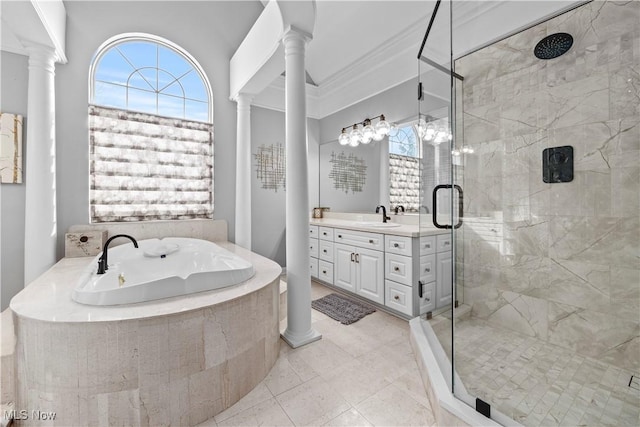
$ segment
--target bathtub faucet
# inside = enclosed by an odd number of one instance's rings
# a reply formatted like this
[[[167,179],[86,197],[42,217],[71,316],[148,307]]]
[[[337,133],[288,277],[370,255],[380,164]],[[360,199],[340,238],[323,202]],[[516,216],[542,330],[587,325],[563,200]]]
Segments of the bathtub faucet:
[[[98,261],[98,269],[97,274],[104,274],[108,268],[107,258],[108,254],[108,248],[111,241],[115,239],[120,237],[124,237],[130,239],[133,243],[136,249],[138,248],[138,244],[136,240],[131,236],[124,234],[119,234],[114,236],[113,236],[107,240],[103,248],[102,254]]]

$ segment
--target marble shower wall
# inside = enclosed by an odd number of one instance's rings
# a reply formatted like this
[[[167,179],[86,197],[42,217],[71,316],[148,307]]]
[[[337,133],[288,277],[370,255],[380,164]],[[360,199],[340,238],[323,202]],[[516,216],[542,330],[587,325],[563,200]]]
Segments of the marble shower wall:
[[[463,130],[463,143],[475,151],[464,155],[463,166],[457,170],[465,195],[465,224],[459,236],[459,266],[463,266],[464,286],[460,300],[472,306],[472,315],[498,326],[514,330],[640,373],[640,184],[640,2],[610,2],[594,1],[457,60],[455,70],[466,78],[458,90],[458,136]],[[574,180],[568,183],[547,184],[542,181],[542,149],[567,145],[574,146]],[[533,54],[533,48],[541,38],[559,31],[572,34],[575,42],[569,52],[557,59],[539,60]]]

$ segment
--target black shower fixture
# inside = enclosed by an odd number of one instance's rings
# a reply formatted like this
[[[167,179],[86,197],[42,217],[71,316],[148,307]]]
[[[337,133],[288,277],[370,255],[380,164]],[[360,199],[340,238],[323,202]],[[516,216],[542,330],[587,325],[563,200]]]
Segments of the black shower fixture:
[[[538,42],[534,49],[534,54],[537,58],[546,60],[556,58],[567,52],[573,44],[573,37],[567,33],[555,33],[544,38]]]

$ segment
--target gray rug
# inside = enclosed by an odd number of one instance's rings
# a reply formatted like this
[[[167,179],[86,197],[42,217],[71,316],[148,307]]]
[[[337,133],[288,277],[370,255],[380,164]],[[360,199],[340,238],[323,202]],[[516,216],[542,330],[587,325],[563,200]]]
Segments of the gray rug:
[[[367,305],[335,293],[332,293],[311,302],[312,308],[323,313],[345,325],[351,324],[376,311],[373,307]]]

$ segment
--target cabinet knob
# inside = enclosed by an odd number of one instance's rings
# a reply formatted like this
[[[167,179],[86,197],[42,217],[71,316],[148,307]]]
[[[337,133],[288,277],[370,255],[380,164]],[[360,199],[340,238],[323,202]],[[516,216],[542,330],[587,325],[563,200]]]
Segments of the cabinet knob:
[[[398,295],[395,295],[394,298],[395,300],[399,300],[400,299]]]
[[[369,243],[372,244],[374,244],[374,240],[373,239],[369,239]]]
[[[430,298],[426,298],[426,301],[429,302],[430,302]]]
[[[325,232],[322,233],[324,234],[322,235],[327,236],[327,233]]]
[[[322,251],[325,253],[327,253],[327,250],[325,249]]]
[[[323,274],[327,274],[327,271],[325,270],[323,270]]]
[[[430,248],[430,244],[425,244],[426,249],[427,248]]]
[[[444,244],[445,246],[450,245],[450,242],[449,241],[445,241]]]
[[[394,246],[396,248],[400,247],[399,246],[399,244],[398,243],[394,243],[393,247]]]
[[[395,268],[394,266],[394,271],[398,272],[399,271],[400,271],[399,267],[397,265]]]
[[[341,236],[339,233],[338,238],[342,238],[342,234]]]
[[[425,268],[425,272],[430,272],[430,268]]]

